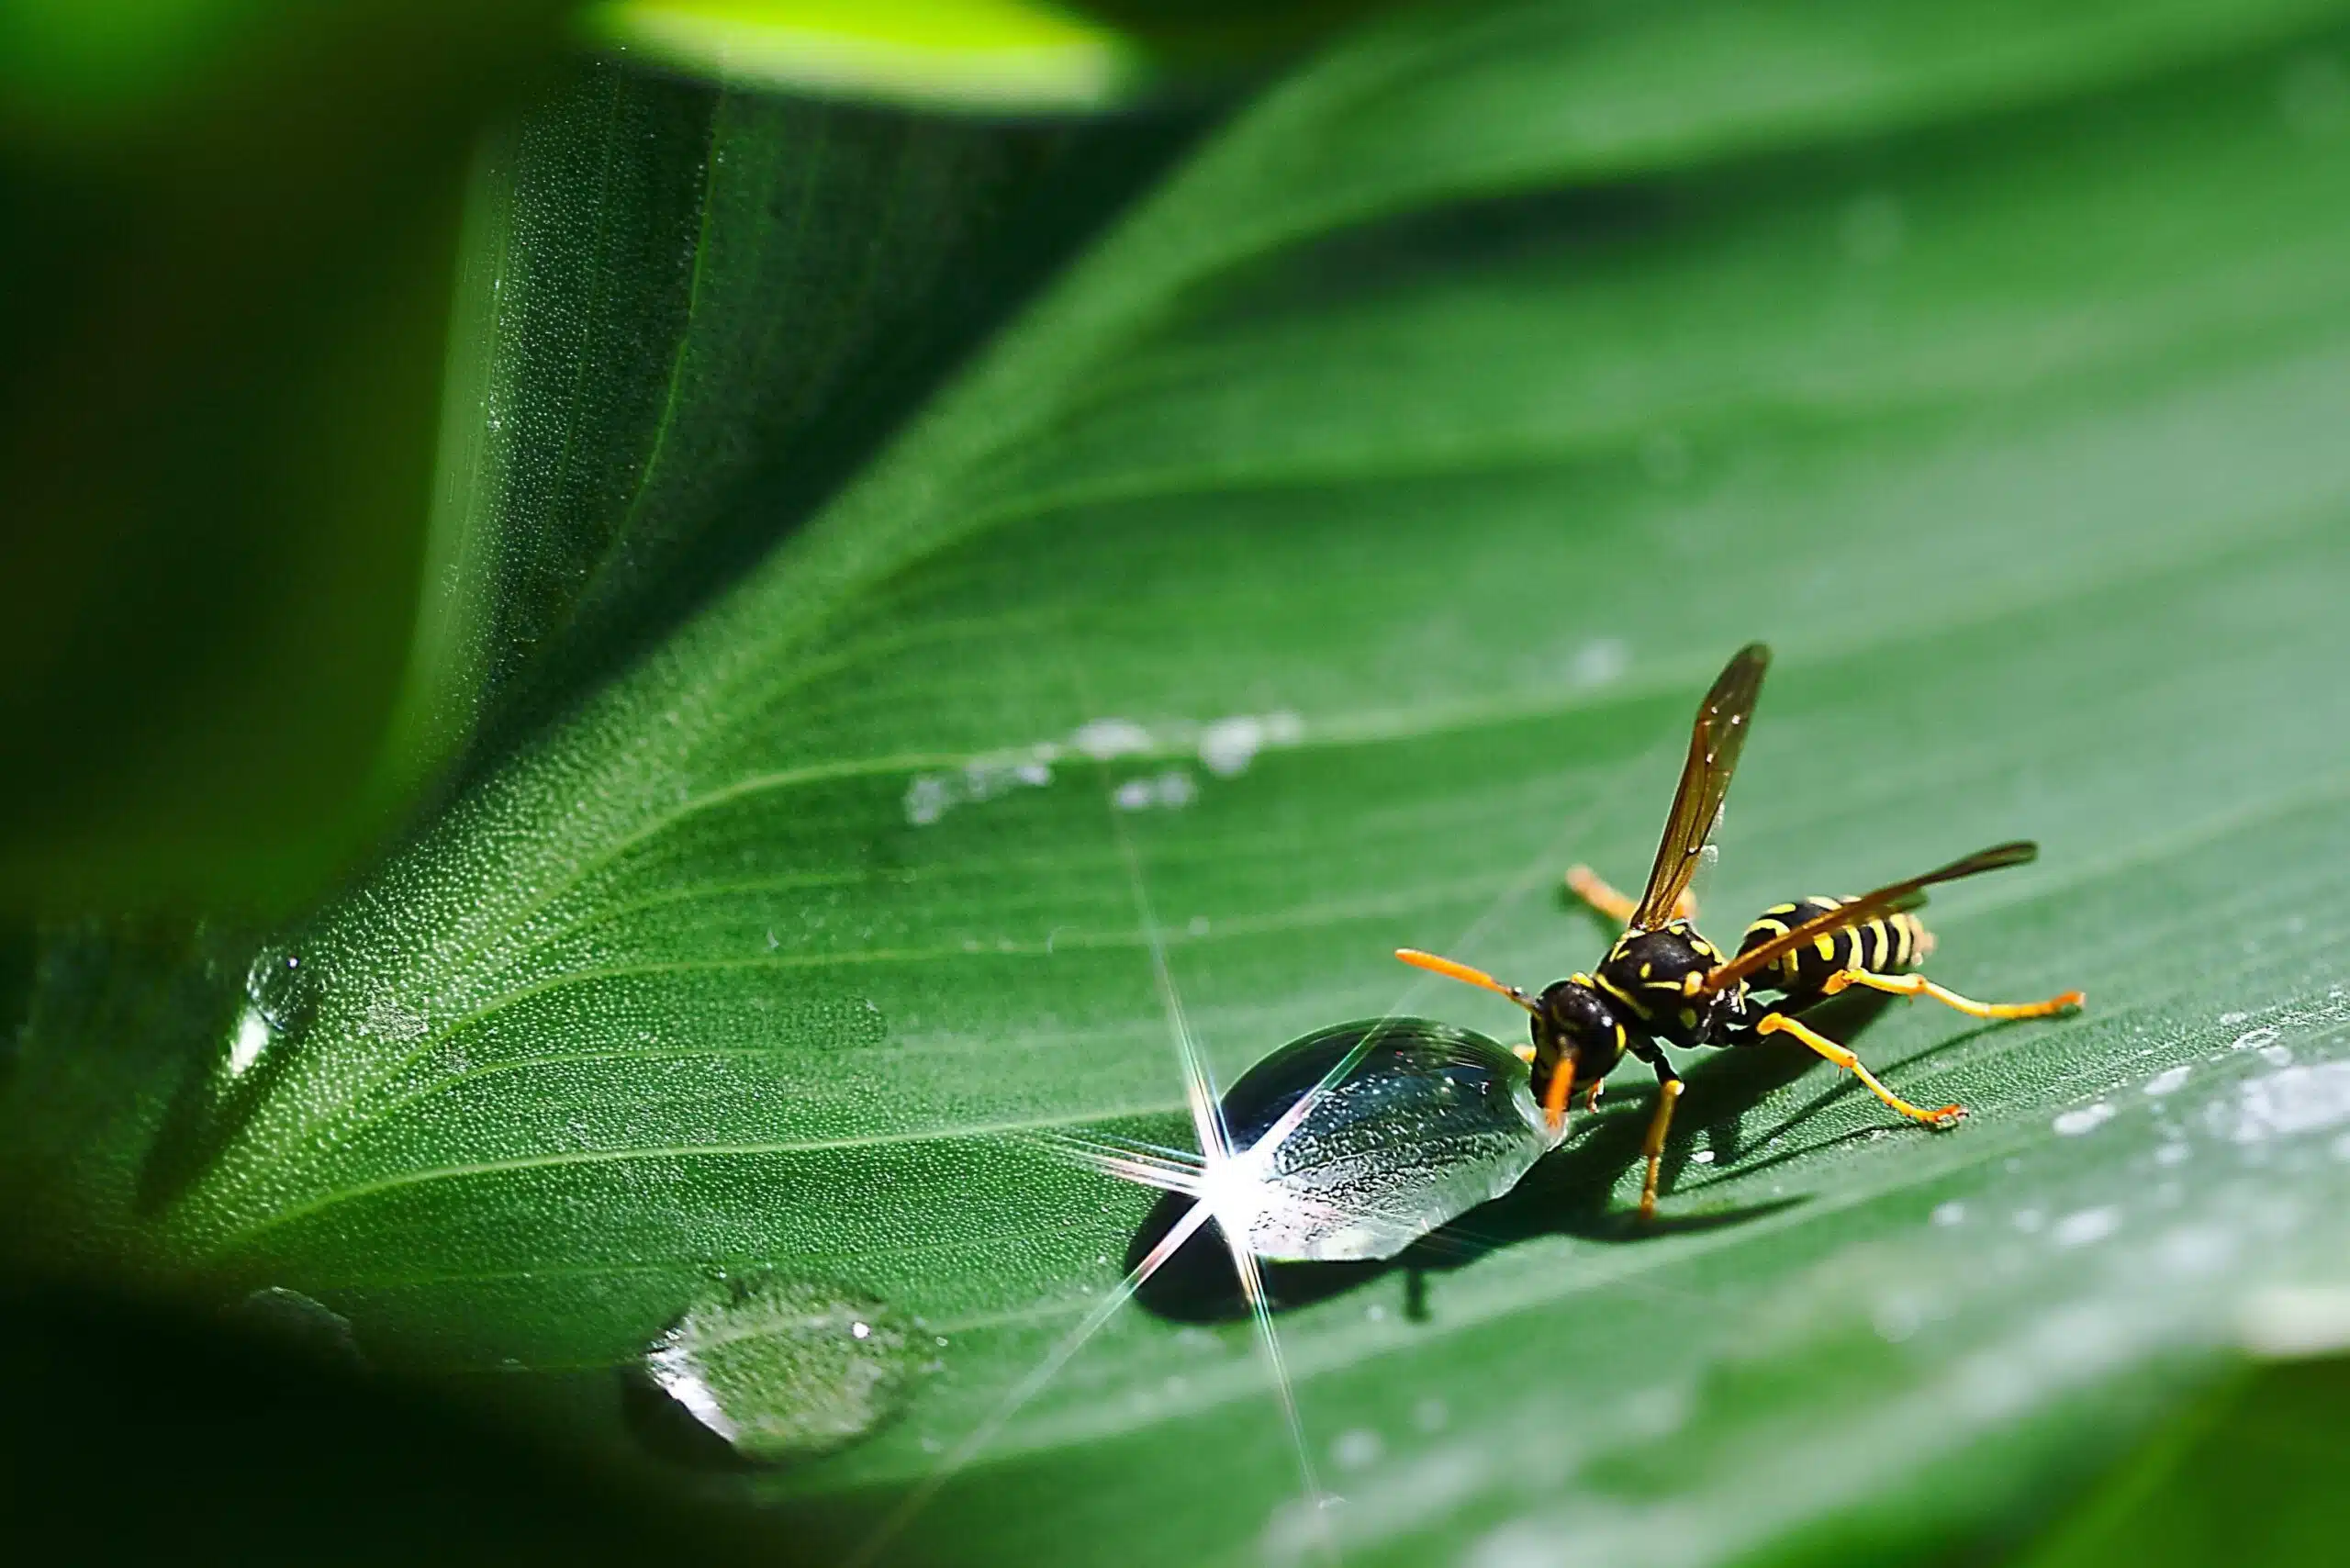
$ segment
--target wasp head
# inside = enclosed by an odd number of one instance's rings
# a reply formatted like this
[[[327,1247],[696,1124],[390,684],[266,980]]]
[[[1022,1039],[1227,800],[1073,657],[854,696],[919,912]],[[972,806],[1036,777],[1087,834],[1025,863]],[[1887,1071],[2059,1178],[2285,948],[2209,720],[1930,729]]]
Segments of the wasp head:
[[[1627,1034],[1607,1001],[1587,976],[1579,974],[1553,983],[1539,995],[1531,1011],[1530,1026],[1534,1046],[1533,1085],[1546,1106],[1563,1105],[1565,1089],[1555,1082],[1561,1070],[1572,1067],[1571,1085],[1593,1086],[1600,1082],[1622,1058],[1628,1045]]]

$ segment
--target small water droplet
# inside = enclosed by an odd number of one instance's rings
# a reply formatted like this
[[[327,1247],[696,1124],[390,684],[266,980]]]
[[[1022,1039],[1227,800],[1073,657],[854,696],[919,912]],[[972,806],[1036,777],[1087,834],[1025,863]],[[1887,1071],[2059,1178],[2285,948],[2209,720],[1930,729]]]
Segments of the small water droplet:
[[[400,1043],[417,1039],[428,1033],[429,1024],[423,1013],[408,1006],[397,997],[385,991],[371,997],[361,1025],[362,1032],[390,1042]]]
[[[648,1348],[630,1386],[656,1396],[633,1402],[647,1440],[679,1457],[712,1457],[708,1439],[716,1439],[734,1461],[770,1465],[829,1451],[867,1436],[901,1409],[915,1370],[908,1333],[879,1303],[838,1286],[771,1275],[722,1285],[690,1307]],[[680,1439],[699,1437],[699,1447]]]
[[[1963,1223],[1965,1216],[1965,1207],[1964,1204],[1953,1200],[1938,1204],[1930,1214],[1930,1221],[1934,1226],[1944,1227],[1953,1226]]]
[[[1213,722],[1201,732],[1197,753],[1203,766],[1218,777],[1230,778],[1246,771],[1265,742],[1262,722],[1251,715],[1241,715]]]
[[[2272,1026],[2266,1026],[2244,1032],[2231,1042],[2231,1048],[2238,1050],[2255,1049],[2270,1045],[2278,1039],[2281,1031]]]
[[[2288,1068],[2241,1085],[2236,1102],[2208,1106],[2205,1119],[2211,1131],[2242,1145],[2255,1145],[2275,1137],[2294,1135],[2332,1127],[2350,1119],[2350,1062],[2332,1062]]]
[[[2157,1073],[2145,1083],[2143,1092],[2151,1097],[2162,1097],[2173,1093],[2184,1085],[2189,1077],[2191,1069],[2189,1064],[2179,1064]]]
[[[1595,687],[1609,684],[1621,678],[1629,666],[1631,655],[1629,645],[1620,638],[1602,637],[1585,644],[1573,655],[1570,666],[1570,677],[1577,686]],[[1686,455],[1684,449],[1680,456],[1685,477]]]
[[[317,1358],[354,1365],[364,1364],[349,1319],[313,1298],[288,1288],[273,1286],[254,1290],[236,1305],[230,1316],[239,1323],[287,1346]]]
[[[2088,1133],[2112,1118],[2116,1114],[2114,1107],[2107,1102],[2098,1103],[2067,1111],[2055,1117],[2052,1125],[2058,1136],[2074,1137]]]
[[[2051,1229],[2051,1238],[2056,1246],[2067,1248],[2094,1244],[2109,1237],[2120,1227],[2121,1212],[2116,1207],[2104,1206],[2079,1211],[2064,1216]]]
[[[1333,1444],[1333,1459],[1339,1468],[1352,1470],[1365,1469],[1377,1462],[1383,1451],[1383,1444],[1378,1434],[1367,1428],[1353,1428],[1340,1434]]]
[[[244,1126],[282,1071],[317,1013],[321,991],[319,966],[286,947],[267,947],[255,956],[246,974],[243,1005],[232,1014],[213,1053],[193,1058],[164,1115],[138,1179],[137,1202],[142,1212],[152,1212],[187,1188]]]

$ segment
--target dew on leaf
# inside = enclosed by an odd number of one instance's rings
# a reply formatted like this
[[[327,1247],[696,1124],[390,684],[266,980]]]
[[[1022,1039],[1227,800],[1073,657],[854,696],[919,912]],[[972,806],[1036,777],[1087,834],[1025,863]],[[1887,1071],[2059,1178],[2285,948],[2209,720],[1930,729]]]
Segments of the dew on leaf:
[[[234,1321],[286,1347],[320,1359],[355,1365],[364,1364],[350,1319],[310,1296],[285,1287],[271,1286],[256,1289],[240,1300],[229,1313]]]
[[[2216,1103],[2207,1109],[2207,1124],[2215,1134],[2242,1145],[2255,1145],[2275,1137],[2333,1127],[2350,1119],[2350,1061],[2288,1067],[2242,1084],[2233,1101]]]
[[[698,1456],[690,1439],[699,1433],[699,1457],[714,1457],[709,1439],[737,1462],[767,1466],[825,1453],[868,1436],[902,1408],[915,1369],[911,1333],[880,1302],[833,1284],[771,1275],[718,1283],[649,1346],[630,1378],[639,1431],[656,1448],[682,1457]]]
[[[2090,1245],[2107,1238],[2120,1229],[2121,1211],[2114,1206],[2102,1206],[2078,1211],[2065,1215],[2056,1222],[2050,1232],[2052,1241],[2058,1247],[2068,1248]]]
[[[2089,1105],[2067,1111],[2057,1115],[2052,1125],[2058,1136],[2074,1137],[2090,1132],[2113,1117],[2116,1113],[2112,1105],[2103,1101]]]

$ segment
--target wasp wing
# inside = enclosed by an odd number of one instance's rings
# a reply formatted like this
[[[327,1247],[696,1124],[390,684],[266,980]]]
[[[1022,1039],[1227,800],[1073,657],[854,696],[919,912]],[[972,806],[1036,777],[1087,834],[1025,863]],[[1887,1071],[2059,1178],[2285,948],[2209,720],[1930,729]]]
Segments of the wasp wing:
[[[1775,963],[1783,956],[1824,936],[1881,916],[1919,907],[1925,902],[1924,890],[1930,886],[2032,861],[2038,854],[2035,843],[2014,840],[1981,850],[1917,877],[1883,887],[1802,924],[1764,943],[1742,952],[1708,973],[1700,990],[1703,994],[1716,994]]]
[[[1701,704],[1694,726],[1690,749],[1651,872],[1630,921],[1630,929],[1651,931],[1667,923],[1698,868],[1702,853],[1716,823],[1740,753],[1769,658],[1769,648],[1759,643],[1748,644],[1731,658]]]

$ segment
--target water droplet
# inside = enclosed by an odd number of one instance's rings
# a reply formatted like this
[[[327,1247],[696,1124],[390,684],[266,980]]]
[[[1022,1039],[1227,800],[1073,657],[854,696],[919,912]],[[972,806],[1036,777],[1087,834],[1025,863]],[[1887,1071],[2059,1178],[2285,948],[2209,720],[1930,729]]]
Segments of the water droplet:
[[[2206,1119],[2212,1131],[2239,1144],[2257,1144],[2273,1137],[2292,1135],[2331,1127],[2350,1120],[2350,1061],[2289,1067],[2243,1084],[2234,1102],[2209,1106]]]
[[[1922,1312],[1915,1301],[1907,1297],[1895,1297],[1879,1302],[1872,1314],[1872,1325],[1878,1337],[1889,1343],[1900,1343],[1913,1337],[1922,1321]]]
[[[2280,1031],[2274,1026],[2266,1026],[2244,1032],[2234,1038],[2231,1043],[2231,1048],[2235,1050],[2256,1049],[2271,1044],[2278,1039]]]
[[[1425,1020],[1399,1018],[1337,1025],[1289,1043],[1251,1067],[1225,1095],[1224,1110],[1236,1147],[1248,1148],[1346,1058],[1362,1052],[1346,1076],[1323,1090],[1277,1148],[1248,1196],[1256,1200],[1244,1220],[1251,1249],[1269,1258],[1336,1261],[1391,1258],[1419,1237],[1514,1187],[1554,1142],[1531,1091],[1528,1069],[1511,1050],[1481,1035]]]
[[[1944,1227],[1953,1226],[1963,1223],[1965,1216],[1965,1207],[1964,1204],[1953,1200],[1938,1204],[1930,1214],[1930,1221],[1934,1226]]]
[[[361,1025],[363,1032],[396,1043],[418,1039],[428,1032],[429,1025],[424,1014],[410,1007],[386,991],[371,997]]]
[[[2064,1216],[2051,1229],[2051,1238],[2056,1246],[2067,1248],[2094,1244],[2109,1237],[2120,1227],[2121,1212],[2116,1207],[2104,1206],[2076,1212]]]
[[[1154,745],[1149,732],[1137,723],[1120,718],[1094,720],[1078,729],[1070,737],[1070,744],[1075,749],[1098,761],[1105,761],[1125,755],[1148,752]]]
[[[834,1285],[770,1275],[725,1284],[692,1306],[648,1348],[630,1386],[656,1396],[632,1401],[647,1440],[679,1457],[712,1457],[709,1439],[716,1439],[735,1461],[770,1465],[830,1451],[868,1435],[902,1407],[914,1370],[910,1334],[878,1302]]]
[[[1628,644],[1620,638],[1602,637],[1585,644],[1574,654],[1570,666],[1570,677],[1576,685],[1583,687],[1604,686],[1620,678],[1629,666],[1631,652]],[[1681,459],[1684,471],[1686,465],[1685,449]]]
[[[237,1303],[230,1315],[236,1322],[286,1346],[311,1356],[352,1365],[364,1365],[350,1320],[315,1299],[286,1287],[258,1288]]]
[[[138,1180],[136,1200],[142,1212],[152,1212],[185,1190],[216,1158],[251,1117],[317,1014],[321,989],[319,965],[288,948],[263,948],[247,970],[242,1003],[229,1017],[214,1052],[193,1059],[164,1114]]]
[[[2055,1117],[2052,1125],[2058,1136],[2074,1137],[2088,1133],[2112,1118],[2116,1114],[2114,1107],[2108,1103],[2098,1102],[2090,1105],[2067,1111]]]
[[[1253,716],[1241,715],[1213,722],[1201,732],[1197,753],[1203,767],[1220,778],[1236,777],[1247,769],[1266,740],[1261,721]]]
[[[1367,1428],[1353,1428],[1340,1434],[1333,1444],[1332,1453],[1335,1462],[1342,1469],[1355,1470],[1365,1469],[1377,1462],[1383,1451],[1383,1443],[1377,1433]]]

